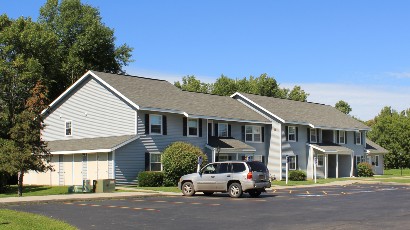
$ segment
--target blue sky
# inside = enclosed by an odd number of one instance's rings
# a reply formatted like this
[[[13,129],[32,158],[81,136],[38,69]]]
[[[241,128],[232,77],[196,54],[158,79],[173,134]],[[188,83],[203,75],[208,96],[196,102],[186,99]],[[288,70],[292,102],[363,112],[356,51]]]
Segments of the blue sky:
[[[134,62],[124,68],[129,74],[164,79],[173,82],[186,75],[194,75],[202,81],[212,82],[222,74],[235,78],[259,76],[262,72],[274,76],[283,87],[291,87],[299,85],[310,94],[308,101],[333,105],[339,100],[345,100],[354,108],[351,114],[365,120],[373,118],[385,106],[391,106],[397,110],[410,109],[410,26],[410,1],[353,0],[335,1],[322,0],[301,1],[181,1],[83,0],[83,2],[98,8],[105,24],[114,29],[118,44],[126,43],[134,48],[133,55]],[[10,17],[29,16],[37,20],[39,9],[46,0],[0,0],[0,13],[5,13]]]

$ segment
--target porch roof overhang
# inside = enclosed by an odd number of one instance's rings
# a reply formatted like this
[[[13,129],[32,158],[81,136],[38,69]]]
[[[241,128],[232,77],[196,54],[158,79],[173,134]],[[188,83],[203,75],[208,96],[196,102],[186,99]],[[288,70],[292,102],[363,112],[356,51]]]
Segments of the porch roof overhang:
[[[245,152],[256,152],[255,148],[239,140],[233,138],[215,137],[209,137],[207,146],[208,148],[212,148],[216,150],[219,149],[219,153],[226,153]]]
[[[389,151],[385,149],[372,141],[371,142],[368,138],[366,141],[366,147],[365,149],[367,154],[371,154],[369,155],[376,154],[387,154],[388,152]]]
[[[50,141],[46,142],[51,154],[75,154],[90,153],[111,152],[139,138],[139,136],[135,135],[125,135],[123,136],[116,136],[106,137],[90,138],[78,139],[62,140]]]
[[[349,154],[349,155],[353,153],[353,150],[350,149],[346,147],[341,146],[336,144],[330,143],[307,143],[308,146],[312,147],[312,148],[327,154]]]

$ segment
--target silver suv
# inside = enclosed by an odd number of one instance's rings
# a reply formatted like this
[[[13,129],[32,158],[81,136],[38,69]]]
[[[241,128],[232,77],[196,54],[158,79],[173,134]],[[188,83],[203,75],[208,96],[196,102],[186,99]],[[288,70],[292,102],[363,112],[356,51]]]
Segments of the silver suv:
[[[269,178],[269,172],[267,168],[263,163],[255,161],[250,162],[232,161],[227,161],[225,162],[219,162],[209,163],[198,172],[182,176],[179,181],[178,188],[181,189],[183,194],[187,196],[191,196],[195,194],[195,192],[202,192],[206,195],[211,195],[215,192],[228,192],[231,197],[238,198],[242,196],[243,192],[247,192],[252,197],[258,197],[263,192],[265,192],[265,188],[270,188],[271,184]]]

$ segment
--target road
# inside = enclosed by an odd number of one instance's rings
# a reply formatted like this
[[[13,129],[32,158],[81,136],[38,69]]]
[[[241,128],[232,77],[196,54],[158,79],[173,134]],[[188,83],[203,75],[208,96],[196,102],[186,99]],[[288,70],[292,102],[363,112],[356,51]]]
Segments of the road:
[[[262,194],[260,198],[251,198],[245,194],[243,198],[233,199],[225,194],[218,194],[208,197],[201,194],[191,197],[175,196],[165,197],[129,198],[118,200],[106,200],[96,201],[17,205],[7,207],[11,209],[36,213],[63,220],[81,229],[224,229],[410,229],[410,187],[393,185],[368,185],[354,184],[346,186],[303,188],[270,191]]]

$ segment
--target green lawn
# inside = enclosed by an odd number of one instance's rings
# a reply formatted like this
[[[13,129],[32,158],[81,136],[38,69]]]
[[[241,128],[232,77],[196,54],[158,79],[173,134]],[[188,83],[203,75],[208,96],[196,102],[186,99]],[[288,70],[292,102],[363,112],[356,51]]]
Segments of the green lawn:
[[[23,189],[23,196],[36,196],[53,195],[68,194],[68,187],[70,186],[24,186]],[[4,193],[0,193],[0,198],[9,197],[17,197],[17,187],[16,185],[12,185],[9,190],[8,190]]]
[[[382,176],[392,176],[396,177],[397,176],[401,176],[401,169],[385,169],[384,171],[384,175]],[[408,168],[403,168],[403,172],[402,170],[403,176],[410,176],[410,169]]]
[[[66,229],[64,230],[77,229],[75,227],[61,221],[53,219],[40,215],[4,209],[0,209],[0,229],[8,229],[12,230],[16,229],[30,229],[34,230],[39,229],[43,230],[54,229]]]

